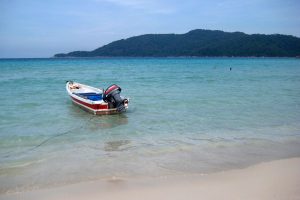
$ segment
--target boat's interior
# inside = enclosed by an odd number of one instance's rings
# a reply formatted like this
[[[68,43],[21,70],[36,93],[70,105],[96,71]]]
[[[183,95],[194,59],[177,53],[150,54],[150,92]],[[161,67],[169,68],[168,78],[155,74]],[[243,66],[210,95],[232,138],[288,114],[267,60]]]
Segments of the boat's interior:
[[[99,101],[103,99],[102,94],[91,92],[87,92],[89,93],[73,93],[77,95],[77,96],[81,96],[80,97],[94,101]]]
[[[73,84],[69,84],[70,91],[74,94],[82,98],[88,99],[94,101],[99,101],[103,99],[102,91],[96,88],[88,87],[85,86],[80,84],[74,83]]]

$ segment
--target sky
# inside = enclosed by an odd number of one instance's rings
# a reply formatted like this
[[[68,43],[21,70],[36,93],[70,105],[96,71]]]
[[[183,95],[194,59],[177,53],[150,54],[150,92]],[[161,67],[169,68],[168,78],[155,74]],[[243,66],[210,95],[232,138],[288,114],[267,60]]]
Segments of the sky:
[[[173,33],[182,34],[194,29],[201,29],[220,30],[232,32],[239,31],[251,34],[255,33],[270,34],[278,33],[292,35],[300,37],[300,0],[202,0],[0,0],[0,58],[30,58],[51,57],[57,53],[65,53],[77,50],[92,50],[116,40],[149,33]]]

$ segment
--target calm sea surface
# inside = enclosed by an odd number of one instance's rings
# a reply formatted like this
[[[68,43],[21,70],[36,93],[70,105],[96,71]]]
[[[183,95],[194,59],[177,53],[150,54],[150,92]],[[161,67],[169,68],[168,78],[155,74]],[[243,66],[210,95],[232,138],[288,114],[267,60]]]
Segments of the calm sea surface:
[[[142,177],[154,177],[177,174],[205,173],[245,166],[263,161],[291,157],[300,155],[300,59],[217,58],[143,59],[109,58],[105,59],[22,59],[0,60],[0,193],[19,191],[42,187],[46,187],[97,179],[106,179],[114,176],[123,178]],[[105,88],[114,83],[122,86],[122,94],[130,98],[130,108],[126,114],[107,116],[95,116],[84,111],[72,104],[65,90],[65,80],[73,80],[97,87]]]

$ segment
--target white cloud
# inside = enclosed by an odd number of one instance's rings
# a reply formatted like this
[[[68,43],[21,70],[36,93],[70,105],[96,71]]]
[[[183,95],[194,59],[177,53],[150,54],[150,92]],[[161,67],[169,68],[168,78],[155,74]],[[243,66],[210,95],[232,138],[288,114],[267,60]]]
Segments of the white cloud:
[[[101,0],[104,1],[109,2],[114,4],[123,6],[127,6],[135,8],[143,8],[149,4],[149,2],[148,1],[138,0]]]
[[[167,5],[161,2],[162,1],[146,0],[96,0],[94,1],[101,2],[105,2],[113,4],[117,6],[120,6],[129,8],[137,10],[141,10],[147,12],[147,13],[160,14],[170,14],[175,12],[175,9],[169,5]]]

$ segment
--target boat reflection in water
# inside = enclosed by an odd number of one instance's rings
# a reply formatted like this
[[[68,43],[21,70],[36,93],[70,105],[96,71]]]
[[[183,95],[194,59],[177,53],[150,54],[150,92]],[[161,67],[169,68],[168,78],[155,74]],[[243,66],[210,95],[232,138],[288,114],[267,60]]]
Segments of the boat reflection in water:
[[[105,142],[104,151],[110,152],[115,151],[123,151],[129,148],[130,142],[131,144],[130,140],[117,140],[115,141],[111,141]]]
[[[120,115],[115,115],[97,116],[93,116],[91,120],[89,120],[89,124],[90,128],[98,129],[100,128],[104,129],[108,129],[117,127],[121,125],[125,125],[128,124],[128,118],[126,115],[122,114]]]

